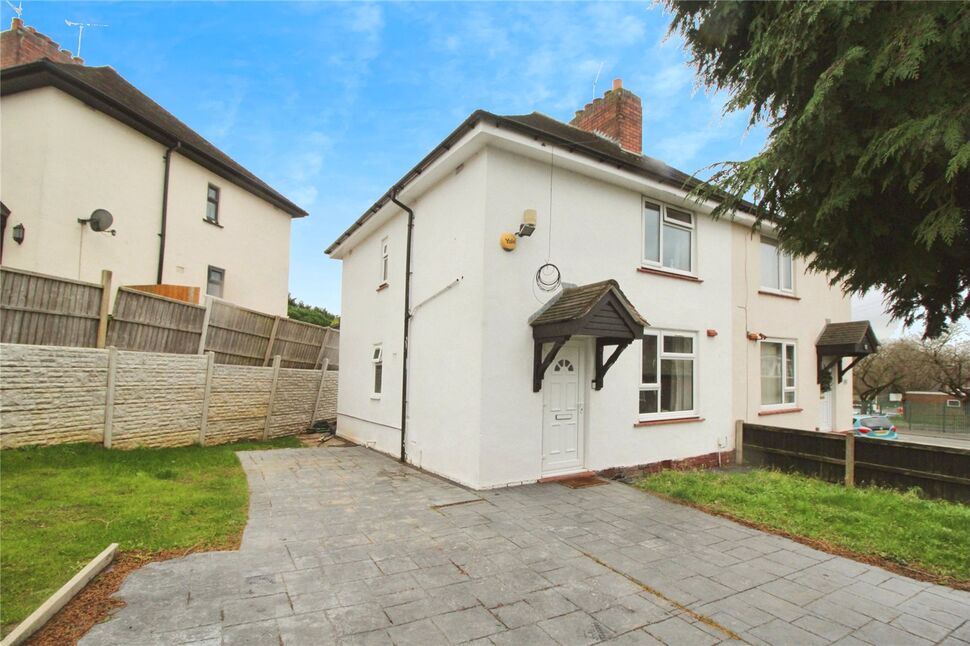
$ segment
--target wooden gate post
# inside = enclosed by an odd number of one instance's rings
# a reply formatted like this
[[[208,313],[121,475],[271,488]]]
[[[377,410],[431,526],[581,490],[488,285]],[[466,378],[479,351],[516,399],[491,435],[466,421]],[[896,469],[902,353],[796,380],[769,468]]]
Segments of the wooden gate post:
[[[849,487],[853,487],[855,482],[854,474],[855,460],[855,437],[854,432],[848,431],[845,435],[845,486]]]
[[[112,448],[113,420],[114,396],[115,390],[117,359],[117,348],[111,345],[108,349],[107,383],[106,388],[103,441],[103,446],[108,449]]]
[[[272,380],[266,417],[262,439],[265,440],[269,439],[273,408],[277,387],[280,368],[281,358],[280,354],[273,357],[272,372]]]
[[[202,406],[202,414],[200,428],[199,442],[200,446],[206,446],[206,438],[208,418],[208,414],[215,361],[215,353],[210,351],[207,355],[204,392]]]
[[[744,421],[739,419],[735,423],[735,463],[739,466],[743,464],[743,431]]]
[[[110,314],[109,307],[111,294],[112,274],[111,270],[102,270],[101,275],[101,296],[99,314],[99,320],[97,332],[96,348],[105,348],[108,328],[109,314]]]

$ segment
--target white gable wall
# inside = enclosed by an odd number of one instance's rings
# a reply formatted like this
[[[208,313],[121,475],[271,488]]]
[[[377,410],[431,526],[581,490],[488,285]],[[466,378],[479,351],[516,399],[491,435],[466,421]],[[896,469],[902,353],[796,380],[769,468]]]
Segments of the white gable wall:
[[[483,282],[482,233],[485,196],[486,155],[482,152],[465,161],[459,172],[455,167],[420,198],[403,194],[399,199],[414,210],[409,373],[408,459],[413,464],[471,486],[478,486],[481,405]],[[403,310],[407,215],[398,209],[390,220],[359,243],[343,259],[341,339],[341,376],[338,399],[338,433],[397,457],[400,450],[400,435]],[[373,343],[384,343],[384,393],[379,401],[370,397],[373,377],[370,360]],[[386,236],[390,244],[391,274],[388,287],[379,291],[380,243]]]

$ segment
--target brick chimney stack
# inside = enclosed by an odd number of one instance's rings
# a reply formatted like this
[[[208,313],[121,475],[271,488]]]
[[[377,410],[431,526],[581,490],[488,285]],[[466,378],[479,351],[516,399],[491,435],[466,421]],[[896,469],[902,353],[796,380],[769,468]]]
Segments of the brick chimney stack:
[[[59,45],[48,37],[38,32],[32,27],[25,27],[21,19],[14,17],[12,21],[10,30],[0,33],[0,68],[6,68],[46,59],[60,63],[83,64],[83,60],[72,55],[70,51],[61,49]]]
[[[621,79],[615,79],[611,90],[607,91],[602,98],[598,98],[577,112],[570,124],[587,131],[599,134],[615,142],[627,151],[642,155],[642,109],[640,97],[623,88]]]

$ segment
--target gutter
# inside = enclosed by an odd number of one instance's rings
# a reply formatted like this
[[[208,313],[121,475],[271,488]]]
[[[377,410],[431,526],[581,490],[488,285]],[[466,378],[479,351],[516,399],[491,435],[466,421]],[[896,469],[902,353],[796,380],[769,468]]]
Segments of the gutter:
[[[465,135],[477,126],[480,121],[486,120],[494,126],[540,141],[544,141],[566,149],[571,153],[580,153],[585,157],[669,186],[678,190],[690,191],[706,182],[685,174],[683,181],[657,174],[634,163],[602,152],[581,143],[509,118],[482,110],[476,110],[445,139],[396,183],[362,215],[338,238],[325,249],[325,253],[330,255],[358,230],[387,203],[393,201],[391,196],[399,193],[438,159],[453,148]],[[754,204],[744,203],[745,210],[737,209],[756,218]],[[721,201],[715,196],[710,196],[711,201]]]
[[[161,209],[161,230],[159,234],[159,252],[157,274],[157,284],[162,284],[167,230],[168,197],[170,180],[171,156],[174,151],[178,151],[181,147],[181,142],[177,141],[167,148],[164,158],[164,167],[163,190]]]
[[[397,199],[397,190],[390,195],[390,200],[408,214],[404,294],[403,342],[402,359],[402,384],[400,437],[400,459],[401,463],[406,463],[406,441],[408,369],[409,332],[411,315],[410,306],[410,293],[413,231],[414,221],[414,210]]]

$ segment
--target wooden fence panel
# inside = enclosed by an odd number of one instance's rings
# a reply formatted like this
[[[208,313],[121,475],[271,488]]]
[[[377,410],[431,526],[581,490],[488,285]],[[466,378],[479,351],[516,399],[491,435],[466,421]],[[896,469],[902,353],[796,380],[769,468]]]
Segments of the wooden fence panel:
[[[854,450],[848,457],[855,482],[905,489],[918,486],[927,497],[970,503],[970,450],[897,441],[867,438],[750,424],[742,424],[742,451],[744,464],[794,471],[833,482],[845,482],[847,447],[851,441]]]
[[[120,286],[115,302],[113,315],[108,328],[108,344],[120,349],[181,354],[197,354],[205,312],[204,307]]]
[[[214,352],[216,356],[216,362],[222,364],[263,366],[276,317],[236,306],[220,300],[212,299],[209,323],[204,350]]]
[[[112,318],[107,315],[112,272],[103,271],[102,284],[89,283],[3,267],[0,277],[0,343],[81,347],[103,347],[108,344],[124,350],[185,354],[215,353],[217,363],[256,366],[268,365],[271,356],[280,355],[283,368],[318,369],[327,359],[332,370],[339,367],[339,331],[251,310],[217,299],[210,299],[208,307],[181,300],[183,296],[190,300],[193,287],[165,285],[118,287]],[[168,288],[179,288],[179,299],[164,296]]]
[[[102,285],[60,278],[4,267],[0,272],[0,342],[39,345],[50,345],[80,347],[97,347],[101,303]]]
[[[871,438],[855,437],[855,470],[857,482],[906,489],[919,486],[930,497],[966,502],[970,503],[970,450],[897,441],[888,441]]]
[[[842,482],[845,476],[844,465],[844,436],[792,429],[779,429],[775,427],[745,424],[743,428],[743,447],[745,463],[798,472],[832,482]]]
[[[327,328],[291,319],[281,319],[279,323],[270,355],[281,355],[283,368],[298,368],[313,369],[317,367],[321,358],[321,347],[330,335]]]

